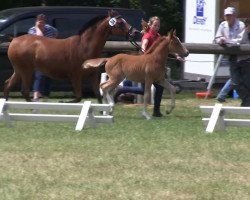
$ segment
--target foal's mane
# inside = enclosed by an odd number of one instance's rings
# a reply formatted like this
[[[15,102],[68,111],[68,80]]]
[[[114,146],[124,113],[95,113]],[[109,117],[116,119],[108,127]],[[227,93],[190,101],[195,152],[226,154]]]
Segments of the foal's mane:
[[[83,32],[84,32],[89,28],[93,26],[99,22],[100,21],[106,18],[108,16],[106,15],[101,15],[93,18],[85,24],[84,25],[79,32],[79,35],[83,34]]]
[[[151,46],[145,53],[145,54],[149,54],[153,52],[156,48],[164,39],[163,35],[162,37],[161,35]]]

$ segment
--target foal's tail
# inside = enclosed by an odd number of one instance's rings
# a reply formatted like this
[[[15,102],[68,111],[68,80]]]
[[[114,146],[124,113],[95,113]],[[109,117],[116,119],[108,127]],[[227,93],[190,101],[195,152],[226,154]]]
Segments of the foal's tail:
[[[82,65],[83,69],[94,68],[99,67],[102,72],[105,72],[105,65],[108,60],[108,58],[98,58],[94,59],[90,59],[85,61]]]

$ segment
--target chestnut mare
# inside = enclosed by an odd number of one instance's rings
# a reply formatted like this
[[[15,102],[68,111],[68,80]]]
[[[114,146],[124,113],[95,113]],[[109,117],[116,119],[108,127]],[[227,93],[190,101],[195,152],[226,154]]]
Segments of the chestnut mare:
[[[53,79],[70,79],[76,98],[70,102],[77,102],[81,101],[82,95],[82,77],[91,78],[91,83],[96,96],[98,97],[99,102],[101,102],[101,97],[99,92],[100,74],[99,70],[96,69],[84,70],[81,66],[85,60],[99,57],[107,40],[110,35],[125,36],[132,39],[138,31],[127,23],[116,11],[112,10],[108,12],[108,16],[100,16],[93,19],[83,27],[79,34],[65,39],[54,39],[45,37],[30,35],[24,35],[13,39],[8,50],[8,56],[14,69],[14,72],[10,78],[5,81],[4,92],[4,97],[8,100],[9,93],[14,84],[21,79],[22,83],[22,93],[27,102],[31,100],[29,94],[33,78],[33,72],[35,68],[40,70],[43,73]]]
[[[140,55],[136,55],[118,54],[110,58],[91,59],[84,62],[83,65],[84,68],[99,67],[105,65],[105,69],[109,79],[105,82],[100,85],[103,92],[104,96],[109,103],[114,106],[113,98],[110,94],[119,84],[124,78],[126,78],[132,81],[144,83],[145,84],[144,99],[144,109],[142,114],[146,119],[150,119],[150,115],[147,111],[147,105],[149,101],[151,85],[154,83],[157,83],[161,85],[166,89],[170,89],[171,99],[171,103],[170,110],[167,112],[169,113],[174,109],[175,105],[175,87],[170,84],[165,78],[165,65],[169,54],[179,54],[179,56],[184,57],[188,56],[189,52],[182,44],[177,36],[175,31],[170,31],[167,36],[163,36],[158,39],[144,54]]]

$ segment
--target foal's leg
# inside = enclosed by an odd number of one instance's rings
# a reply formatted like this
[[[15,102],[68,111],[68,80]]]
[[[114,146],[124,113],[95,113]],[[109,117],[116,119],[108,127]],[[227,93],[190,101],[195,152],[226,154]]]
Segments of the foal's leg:
[[[147,80],[145,84],[144,95],[144,108],[142,114],[147,120],[151,119],[150,115],[147,111],[147,107],[148,103],[150,100],[150,92],[152,84],[151,82],[147,82]]]
[[[115,103],[114,102],[113,95],[111,95],[111,92],[118,86],[122,79],[123,78],[119,79],[115,79],[115,80],[110,77],[109,78],[105,83],[104,81],[101,85],[101,89],[103,90],[103,98],[107,100],[107,101],[111,106],[112,107],[111,112],[113,112],[113,108]]]
[[[169,89],[170,93],[171,99],[170,109],[167,111],[166,109],[166,114],[170,114],[175,107],[175,100],[176,88],[166,79],[164,79],[164,82],[163,80],[161,84],[165,89]]]
[[[17,83],[20,79],[20,77],[15,71],[10,78],[5,81],[4,86],[4,97],[7,101],[8,99],[10,90],[12,89],[16,82]]]

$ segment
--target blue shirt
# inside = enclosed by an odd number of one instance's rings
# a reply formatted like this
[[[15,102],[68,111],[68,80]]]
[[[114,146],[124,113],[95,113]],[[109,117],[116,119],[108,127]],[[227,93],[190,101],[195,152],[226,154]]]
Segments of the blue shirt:
[[[55,38],[56,37],[58,33],[57,29],[53,27],[48,24],[45,24],[44,30],[43,33],[45,37]],[[35,26],[33,27],[31,27],[28,32],[28,34],[36,35],[36,30]]]

